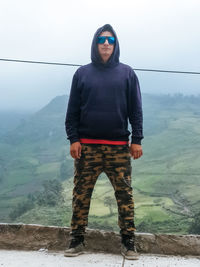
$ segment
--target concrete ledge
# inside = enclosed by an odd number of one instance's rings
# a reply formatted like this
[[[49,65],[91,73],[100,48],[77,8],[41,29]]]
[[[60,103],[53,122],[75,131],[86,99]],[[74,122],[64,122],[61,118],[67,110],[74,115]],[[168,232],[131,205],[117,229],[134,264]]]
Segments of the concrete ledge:
[[[0,249],[9,249],[32,250],[38,250],[42,248],[50,250],[64,250],[68,245],[70,237],[69,234],[71,230],[67,227],[46,226],[38,225],[16,224],[0,224]],[[138,251],[142,253],[147,253],[171,255],[189,255],[200,256],[200,235],[180,235],[158,234],[136,233],[136,246]],[[99,230],[88,229],[86,236],[86,250],[96,252],[100,252],[118,254],[120,253],[120,236],[118,233]]]

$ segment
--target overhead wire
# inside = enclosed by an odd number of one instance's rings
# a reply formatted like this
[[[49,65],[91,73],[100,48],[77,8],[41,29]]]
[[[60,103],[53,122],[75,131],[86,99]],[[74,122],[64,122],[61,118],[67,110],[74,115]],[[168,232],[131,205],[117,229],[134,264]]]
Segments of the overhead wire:
[[[23,63],[41,64],[51,65],[66,66],[72,66],[77,67],[84,66],[80,64],[68,63],[51,62],[41,61],[23,60],[19,59],[12,59],[0,58],[0,61],[14,62]],[[138,71],[153,72],[168,73],[181,74],[185,74],[200,75],[200,72],[198,71],[187,71],[173,70],[159,69],[155,69],[137,68],[133,68],[133,70]]]

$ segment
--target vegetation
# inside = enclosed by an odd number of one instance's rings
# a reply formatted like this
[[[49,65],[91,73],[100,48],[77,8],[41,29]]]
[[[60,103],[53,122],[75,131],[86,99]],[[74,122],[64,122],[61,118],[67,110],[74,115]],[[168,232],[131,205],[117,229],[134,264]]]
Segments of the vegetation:
[[[18,205],[10,212],[9,216],[12,220],[16,220],[15,219],[23,214],[28,211],[34,208],[34,202],[30,199],[26,199],[28,200],[18,203]]]
[[[192,234],[196,234],[200,235],[200,212],[198,212],[193,218],[192,222],[189,228],[189,233]]]
[[[104,205],[107,207],[109,207],[110,213],[110,215],[113,215],[113,206],[115,206],[113,202],[113,200],[110,196],[106,196],[104,199]]]
[[[43,184],[44,190],[41,192],[37,194],[36,201],[38,205],[56,206],[59,202],[63,201],[62,193],[63,187],[62,189],[62,184],[57,180],[47,180],[43,182]]]
[[[43,182],[43,191],[41,192],[36,191],[34,194],[29,194],[27,200],[24,201],[17,204],[17,206],[10,212],[9,217],[13,220],[30,210],[33,209],[38,203],[38,206],[49,206],[54,207],[63,201],[62,193],[63,187],[62,189],[62,185],[58,180],[54,179],[55,180],[47,180]]]

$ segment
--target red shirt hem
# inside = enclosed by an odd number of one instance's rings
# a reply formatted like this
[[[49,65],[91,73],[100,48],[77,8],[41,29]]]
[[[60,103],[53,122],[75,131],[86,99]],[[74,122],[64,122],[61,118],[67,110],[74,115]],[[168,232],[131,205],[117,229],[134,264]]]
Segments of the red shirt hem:
[[[93,144],[105,144],[118,145],[122,145],[129,144],[129,141],[117,141],[107,140],[89,139],[81,138],[80,141],[80,143]]]

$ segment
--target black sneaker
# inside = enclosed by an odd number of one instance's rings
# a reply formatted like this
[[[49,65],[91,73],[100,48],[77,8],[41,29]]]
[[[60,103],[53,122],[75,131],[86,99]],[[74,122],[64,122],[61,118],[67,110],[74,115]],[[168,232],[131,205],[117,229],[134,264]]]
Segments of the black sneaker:
[[[135,238],[134,236],[122,235],[121,244],[121,253],[126,259],[131,260],[137,260],[139,259],[139,255],[136,250],[135,243]]]
[[[81,254],[84,254],[85,253],[84,248],[85,247],[84,240],[84,236],[74,236],[71,241],[68,249],[66,251],[65,249],[64,256],[66,257],[70,257],[77,256]]]

